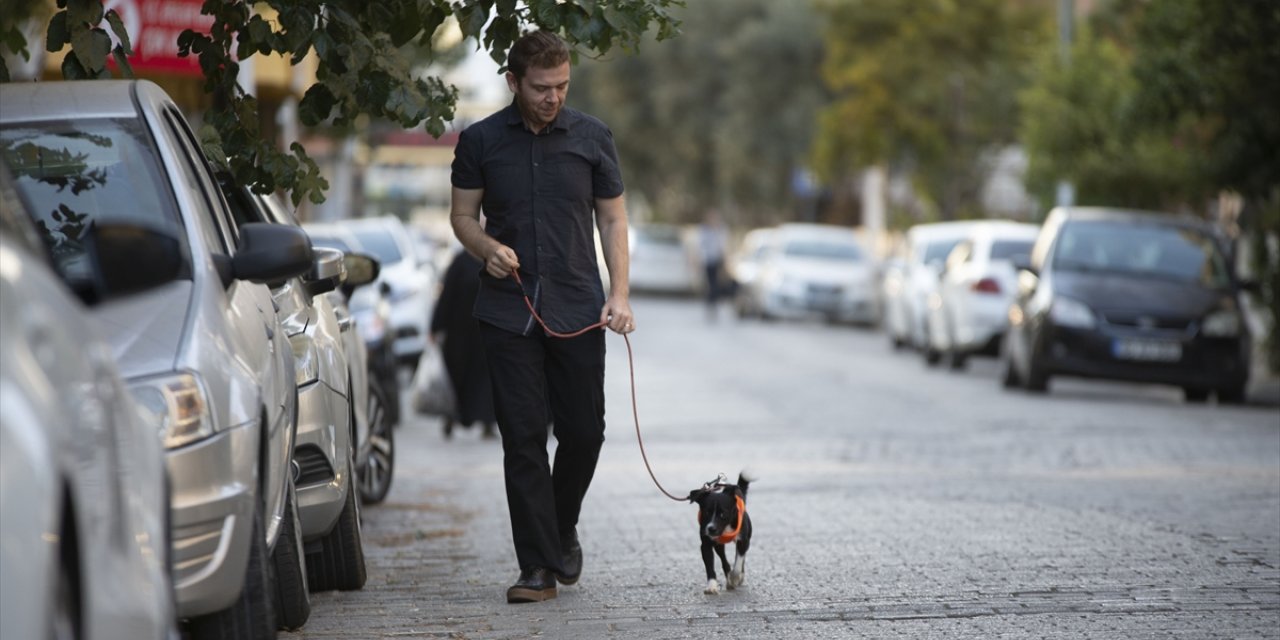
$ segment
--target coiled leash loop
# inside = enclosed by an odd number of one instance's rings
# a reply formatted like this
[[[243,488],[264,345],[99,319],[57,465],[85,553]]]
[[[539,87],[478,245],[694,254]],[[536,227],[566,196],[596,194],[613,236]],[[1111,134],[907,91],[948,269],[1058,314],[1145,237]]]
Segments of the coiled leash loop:
[[[636,397],[634,360],[631,344],[626,334],[620,334],[626,343],[629,364],[631,397],[636,436],[646,469],[655,485],[666,497],[679,502],[685,502],[687,498],[678,497],[665,489],[657,479],[648,460],[640,430]],[[603,320],[576,331],[568,333],[561,333],[550,329],[534,308],[516,268],[510,272],[519,286],[526,305],[532,316],[547,334],[556,338],[573,338],[592,330],[605,327],[607,323]]]

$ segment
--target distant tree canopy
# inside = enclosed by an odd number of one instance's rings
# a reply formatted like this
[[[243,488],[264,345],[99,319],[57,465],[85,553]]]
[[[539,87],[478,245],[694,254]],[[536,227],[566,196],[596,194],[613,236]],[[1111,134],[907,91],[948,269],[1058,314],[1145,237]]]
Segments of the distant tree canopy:
[[[230,167],[236,178],[261,192],[288,189],[295,204],[306,198],[319,203],[327,184],[313,159],[296,142],[286,154],[261,137],[256,100],[235,82],[241,61],[257,54],[283,54],[295,65],[311,52],[318,57],[317,81],[302,98],[298,112],[304,125],[345,124],[362,114],[393,121],[407,127],[423,126],[437,136],[452,117],[458,93],[436,77],[417,75],[403,47],[430,48],[434,34],[449,16],[456,18],[464,35],[481,44],[499,64],[522,30],[535,27],[558,32],[579,51],[591,55],[605,54],[617,46],[632,51],[651,28],[659,40],[674,36],[679,25],[669,12],[683,0],[348,0],[204,0],[202,12],[214,19],[209,33],[185,31],[175,44],[182,55],[197,55],[213,104],[201,133],[206,150],[217,161]],[[113,58],[123,74],[132,75],[127,61],[132,46],[118,14],[104,10],[103,0],[57,0],[57,10],[47,28],[45,46],[51,52],[71,47],[61,69],[65,79],[110,78],[107,60]],[[20,56],[29,52],[19,21],[31,15],[34,2],[5,1],[5,11],[0,13],[0,46]],[[252,10],[257,3],[272,7],[278,18],[270,23]],[[0,82],[9,80],[9,70],[0,62]]]
[[[822,75],[834,98],[821,115],[813,157],[815,168],[826,181],[837,181],[867,166],[880,165],[910,177],[921,197],[944,219],[980,214],[980,189],[990,169],[986,160],[997,150],[1016,141],[1018,117],[1017,91],[1028,83],[1034,53],[1053,42],[1049,12],[1043,2],[1011,2],[1007,0],[967,0],[963,2],[901,2],[897,0],[819,0],[827,52]]]
[[[806,165],[816,114],[826,97],[818,76],[823,46],[814,36],[821,26],[809,0],[697,0],[678,13],[684,36],[670,41],[646,46],[636,56],[610,59],[601,64],[585,62],[576,69],[568,101],[603,117],[616,132],[629,192],[643,194],[657,220],[695,222],[708,207],[720,207],[736,225],[760,225],[793,218],[792,179]]]

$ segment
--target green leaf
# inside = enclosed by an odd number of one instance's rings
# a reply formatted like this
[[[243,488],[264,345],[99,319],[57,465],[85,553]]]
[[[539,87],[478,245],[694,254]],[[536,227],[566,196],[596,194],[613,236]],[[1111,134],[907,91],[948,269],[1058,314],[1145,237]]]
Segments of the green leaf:
[[[96,77],[105,67],[106,58],[111,49],[111,41],[105,30],[98,28],[78,30],[72,37],[72,51],[86,70]]]
[[[328,86],[317,83],[308,89],[299,103],[299,117],[303,124],[314,127],[328,118],[338,101]]]
[[[103,0],[69,0],[67,4],[68,26],[82,25],[95,26],[103,19]]]
[[[64,59],[61,68],[63,78],[67,80],[75,80],[88,79],[90,76],[89,72],[82,66],[76,56],[72,55],[67,55]]]
[[[114,9],[107,11],[105,16],[113,32],[116,35],[125,56],[133,54],[129,35],[121,19],[116,11]]]
[[[117,45],[112,52],[113,57],[122,74],[126,78],[133,79],[135,76],[132,68],[127,58],[127,55],[123,49],[122,45]]]
[[[7,64],[2,56],[0,56],[0,83],[6,83],[11,81],[11,77],[8,68]]]
[[[54,15],[49,24],[47,31],[46,51],[55,52],[62,50],[70,41],[70,33],[67,26],[67,11],[60,11]]]

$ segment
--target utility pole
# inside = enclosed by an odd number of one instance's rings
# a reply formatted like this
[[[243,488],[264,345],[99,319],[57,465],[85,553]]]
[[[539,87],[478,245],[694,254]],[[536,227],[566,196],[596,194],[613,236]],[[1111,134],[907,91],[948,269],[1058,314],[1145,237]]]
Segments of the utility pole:
[[[1059,53],[1064,71],[1070,68],[1074,26],[1074,0],[1059,0],[1058,9]],[[1075,187],[1068,179],[1060,179],[1057,184],[1055,202],[1057,206],[1070,206],[1074,204],[1075,198]]]

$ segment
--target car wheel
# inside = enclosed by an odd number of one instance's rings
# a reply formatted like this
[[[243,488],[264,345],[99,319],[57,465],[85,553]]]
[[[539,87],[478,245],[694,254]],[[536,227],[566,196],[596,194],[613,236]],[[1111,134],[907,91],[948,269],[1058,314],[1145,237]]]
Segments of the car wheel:
[[[1025,390],[1037,393],[1042,393],[1048,390],[1049,375],[1045,373],[1042,366],[1039,366],[1033,354],[1028,361],[1028,369],[1026,377],[1023,381]]]
[[[290,476],[284,509],[284,517],[272,556],[275,574],[275,609],[279,629],[294,630],[301,628],[309,618],[311,607],[305,564],[305,554],[298,514],[294,481]]]
[[[359,475],[360,496],[366,504],[378,504],[384,500],[390,488],[394,471],[394,430],[385,409],[386,402],[382,391],[375,385],[371,385],[369,391],[368,421],[371,446],[368,460]]]
[[[320,540],[320,549],[307,555],[308,580],[312,591],[345,590],[358,590],[364,586],[366,579],[366,566],[363,552],[358,491],[357,482],[350,482],[346,494],[345,505],[332,530]],[[355,468],[349,457],[348,471]]]
[[[1197,403],[1197,404],[1206,402],[1210,394],[1210,390],[1206,388],[1190,387],[1186,387],[1183,389],[1186,402],[1191,403]]]
[[[250,547],[245,579],[241,592],[232,606],[221,611],[192,619],[188,636],[194,640],[217,640],[221,639],[244,640],[275,639],[276,634],[271,587],[271,564],[265,540],[262,519],[262,506],[255,506],[250,536]]]
[[[1242,384],[1236,386],[1221,388],[1217,389],[1217,398],[1219,404],[1228,404],[1235,405],[1244,404],[1246,400],[1246,387]]]
[[[72,547],[61,549],[57,556],[58,569],[55,582],[51,590],[53,607],[49,622],[48,637],[54,640],[76,640],[82,637],[80,613],[81,609],[80,594],[76,578],[77,555]],[[65,529],[59,539],[65,544],[76,545],[76,536]],[[73,517],[69,510],[66,517]]]

